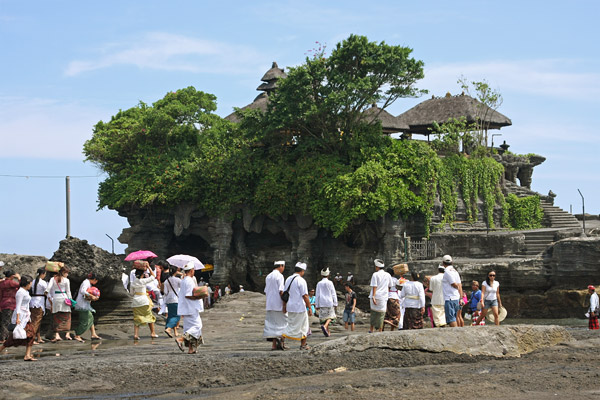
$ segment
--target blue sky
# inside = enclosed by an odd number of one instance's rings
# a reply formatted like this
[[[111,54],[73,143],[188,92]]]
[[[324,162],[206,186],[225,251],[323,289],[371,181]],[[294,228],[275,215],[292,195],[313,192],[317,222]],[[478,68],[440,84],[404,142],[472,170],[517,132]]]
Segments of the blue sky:
[[[308,51],[323,43],[331,48],[352,33],[366,36],[371,40],[413,47],[413,56],[424,61],[426,78],[418,86],[437,96],[460,93],[456,80],[462,75],[474,81],[486,80],[505,97],[499,111],[511,118],[513,125],[498,132],[515,153],[538,153],[548,160],[534,171],[533,189],[545,194],[551,189],[558,195],[555,203],[564,209],[581,212],[580,188],[586,199],[586,212],[600,213],[600,181],[596,159],[600,142],[600,69],[598,16],[600,8],[598,1],[549,2],[545,1],[380,1],[372,4],[361,1],[242,1],[236,2],[164,1],[0,1],[0,153],[0,252],[51,256],[65,234],[65,175],[71,176],[71,234],[108,250],[112,247],[107,234],[116,239],[129,224],[113,210],[97,211],[96,186],[105,178],[93,165],[83,162],[82,144],[91,137],[93,125],[141,102],[153,103],[170,91],[189,86],[217,95],[219,116],[228,115],[234,106],[245,106],[256,96],[260,78],[275,60],[281,67],[301,64]],[[396,116],[427,98],[398,100],[389,110]],[[115,240],[115,252],[123,252],[125,246]]]

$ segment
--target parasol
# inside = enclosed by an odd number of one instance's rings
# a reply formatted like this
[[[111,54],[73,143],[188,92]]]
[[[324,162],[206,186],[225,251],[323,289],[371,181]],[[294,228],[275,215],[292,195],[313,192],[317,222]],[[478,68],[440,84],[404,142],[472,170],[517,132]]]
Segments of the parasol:
[[[180,255],[175,255],[171,257],[166,260],[169,264],[182,268],[191,261],[194,263],[194,269],[197,270],[204,269],[205,267],[203,263],[195,257],[190,255],[178,254]]]
[[[125,259],[125,261],[145,260],[149,258],[154,258],[158,257],[157,255],[150,251],[146,250],[138,250],[127,255]]]

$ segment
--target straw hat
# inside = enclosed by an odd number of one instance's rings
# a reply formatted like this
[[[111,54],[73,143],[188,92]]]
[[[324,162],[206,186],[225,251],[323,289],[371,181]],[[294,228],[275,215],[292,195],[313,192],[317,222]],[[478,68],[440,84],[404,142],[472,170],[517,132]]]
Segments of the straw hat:
[[[507,314],[507,310],[503,307],[499,307],[498,309],[499,317],[499,321],[501,322],[506,318]],[[490,308],[486,317],[488,321],[494,323],[494,316]]]

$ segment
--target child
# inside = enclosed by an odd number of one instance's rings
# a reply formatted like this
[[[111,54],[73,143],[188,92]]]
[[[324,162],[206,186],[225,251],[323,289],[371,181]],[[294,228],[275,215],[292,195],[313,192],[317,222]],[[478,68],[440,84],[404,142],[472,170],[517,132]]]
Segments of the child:
[[[355,325],[355,310],[357,298],[356,299],[356,294],[352,289],[351,283],[345,283],[346,297],[346,303],[343,315],[343,319],[345,326],[346,331],[350,323],[351,331],[354,331]]]

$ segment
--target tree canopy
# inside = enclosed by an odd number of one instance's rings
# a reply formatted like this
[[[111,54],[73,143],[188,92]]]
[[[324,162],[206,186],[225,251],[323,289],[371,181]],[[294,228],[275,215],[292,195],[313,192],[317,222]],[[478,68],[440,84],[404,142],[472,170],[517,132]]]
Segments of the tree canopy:
[[[376,220],[387,214],[409,216],[421,213],[429,222],[435,197],[440,193],[447,204],[448,220],[452,217],[460,187],[474,204],[486,189],[486,207],[493,207],[500,177],[497,163],[490,159],[476,169],[460,154],[454,163],[444,163],[430,145],[420,141],[394,140],[383,134],[379,121],[365,118],[365,110],[376,102],[383,110],[399,98],[417,96],[424,92],[414,86],[423,76],[423,62],[409,57],[412,50],[406,47],[370,42],[365,37],[353,35],[335,46],[329,57],[321,49],[301,65],[290,69],[287,78],[279,81],[277,90],[269,96],[269,107],[265,113],[255,110],[238,111],[242,119],[240,124],[231,123],[216,115],[216,97],[190,87],[169,93],[152,105],[143,103],[124,111],[120,111],[107,122],[98,122],[84,148],[86,159],[95,163],[109,175],[99,188],[99,207],[122,209],[133,206],[174,208],[181,203],[191,203],[211,215],[235,218],[242,205],[255,213],[277,218],[295,214],[310,215],[317,225],[330,231],[336,236],[345,234],[362,222]]]

